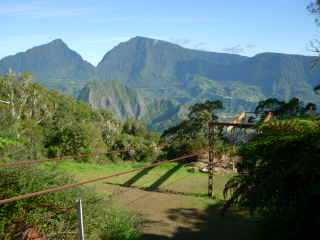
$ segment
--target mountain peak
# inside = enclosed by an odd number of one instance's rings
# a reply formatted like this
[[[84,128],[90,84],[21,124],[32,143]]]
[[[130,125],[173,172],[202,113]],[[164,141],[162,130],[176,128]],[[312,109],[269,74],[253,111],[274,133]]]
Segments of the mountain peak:
[[[87,81],[95,74],[95,67],[83,60],[79,54],[71,49],[59,38],[45,44],[34,47],[18,54],[6,57],[0,60],[0,74],[8,72],[8,69],[12,69],[14,72],[21,73],[27,71],[32,73],[36,82],[40,82],[44,85],[53,88],[58,89],[71,95],[73,94],[72,88],[75,86],[79,89],[83,86],[82,82]],[[77,82],[77,86],[72,84],[72,81]]]
[[[176,44],[166,41],[158,39],[151,38],[147,37],[139,36],[135,36],[137,37],[134,37],[128,40],[128,42],[141,42],[153,44],[161,43],[169,45],[176,46]]]
[[[56,39],[48,43],[47,45],[58,46],[67,47],[67,45],[62,39],[58,38],[59,39]]]
[[[129,40],[129,41],[140,40],[145,40],[145,41],[149,40],[153,41],[157,39],[154,39],[142,36],[136,36],[130,39]]]

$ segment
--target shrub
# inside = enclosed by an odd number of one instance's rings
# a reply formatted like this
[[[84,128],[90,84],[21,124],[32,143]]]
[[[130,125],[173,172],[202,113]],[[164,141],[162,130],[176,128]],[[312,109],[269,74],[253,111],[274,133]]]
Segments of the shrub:
[[[139,239],[140,236],[139,227],[141,223],[141,220],[134,215],[131,215],[126,211],[119,209],[111,209],[111,211],[108,211],[107,218],[107,223],[103,228],[103,232],[101,235],[101,239],[104,240],[132,240]]]
[[[269,239],[302,239],[309,234],[313,233],[317,234],[317,230],[320,225],[320,206],[319,208],[320,194],[319,188],[320,180],[320,122],[308,120],[283,120],[279,121],[273,121],[263,125],[258,130],[259,134],[248,144],[241,147],[240,154],[244,157],[237,167],[240,174],[234,177],[226,184],[225,193],[230,193],[231,195],[225,207],[227,208],[234,203],[248,208],[252,213],[257,212],[263,217],[266,222],[273,223],[265,225],[270,227],[267,232]],[[275,233],[270,237],[271,233]]]
[[[157,158],[158,152],[158,150],[155,143],[146,139],[142,137],[134,136],[126,134],[121,134],[115,142],[113,146],[112,145],[113,150],[121,151],[124,150],[128,150],[127,152],[123,152],[119,155],[117,156],[119,157],[123,160],[144,161],[151,161]],[[115,158],[115,156],[112,157]]]
[[[38,197],[20,201],[0,207],[0,238],[5,240],[16,239],[17,234],[21,233],[28,227],[36,228],[50,239],[75,239],[75,234],[69,234],[77,231],[77,220],[75,207],[74,207],[76,199],[81,198],[83,202],[84,210],[84,218],[86,239],[98,240],[101,239],[107,239],[124,240],[128,239],[132,240],[137,238],[139,232],[138,228],[139,222],[137,218],[126,212],[113,209],[109,209],[109,204],[99,198],[92,190],[85,188],[78,188],[62,192],[52,193]],[[58,172],[53,169],[48,173],[36,168],[19,170],[0,170],[0,199],[4,199],[23,194],[66,184],[74,182],[73,180]]]
[[[72,155],[76,157],[82,154],[89,154],[94,151],[99,151],[96,149],[104,148],[105,146],[103,142],[100,130],[95,127],[92,123],[74,123],[71,125],[67,125],[63,128],[55,129],[51,130],[47,137],[46,143],[46,147],[48,150],[48,157],[55,157],[59,155],[65,156],[66,155]],[[83,160],[88,160],[85,158],[80,158]]]

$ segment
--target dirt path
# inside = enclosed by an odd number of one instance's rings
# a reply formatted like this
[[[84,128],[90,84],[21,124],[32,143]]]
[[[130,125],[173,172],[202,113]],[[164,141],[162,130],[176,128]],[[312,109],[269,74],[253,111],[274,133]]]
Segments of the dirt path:
[[[225,240],[232,239],[248,239],[252,238],[252,229],[253,223],[244,217],[242,212],[233,212],[224,217],[220,216],[219,211],[219,205],[202,197],[189,196],[178,194],[145,191],[133,188],[128,188],[120,187],[116,190],[115,186],[110,186],[113,190],[118,192],[114,198],[115,202],[135,212],[143,217],[146,221],[143,228],[143,235],[142,239],[187,239],[221,239]],[[184,187],[187,182],[180,182]]]

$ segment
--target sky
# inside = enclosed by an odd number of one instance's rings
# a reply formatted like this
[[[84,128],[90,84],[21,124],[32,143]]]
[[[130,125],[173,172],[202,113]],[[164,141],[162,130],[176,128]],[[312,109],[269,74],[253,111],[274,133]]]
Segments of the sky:
[[[270,0],[266,1],[250,0],[119,0],[0,0],[0,58],[23,51],[35,46],[43,44],[58,38],[62,39],[72,49],[76,51],[86,60],[95,65],[101,60],[105,53],[121,42],[126,41],[135,36],[142,36],[164,40],[176,43],[184,47],[209,51],[234,53],[249,56],[264,52],[276,52],[312,55],[310,42],[315,39],[320,39],[319,29],[314,22],[314,17],[305,9],[312,0]]]

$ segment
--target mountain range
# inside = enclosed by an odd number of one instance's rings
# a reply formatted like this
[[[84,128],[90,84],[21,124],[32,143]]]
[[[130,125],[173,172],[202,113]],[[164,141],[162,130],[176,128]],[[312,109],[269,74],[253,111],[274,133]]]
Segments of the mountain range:
[[[46,44],[32,48],[27,51],[0,59],[0,73],[6,73],[11,69],[15,72],[30,71],[34,76],[34,81],[39,83],[51,89],[55,89],[65,94],[72,95],[79,99],[87,102],[96,108],[111,108],[120,119],[131,117],[146,121],[151,128],[160,130],[184,117],[190,104],[208,99],[219,99],[223,101],[225,108],[223,114],[231,114],[244,110],[251,111],[258,101],[271,97],[287,100],[292,97],[298,97],[307,102],[320,103],[319,98],[314,94],[313,87],[319,83],[320,68],[311,68],[317,57],[274,53],[264,53],[249,57],[234,54],[210,52],[188,49],[169,42],[142,37],[136,37],[118,45],[108,52],[96,67],[86,61],[76,52],[70,49],[62,40],[58,39]]]

